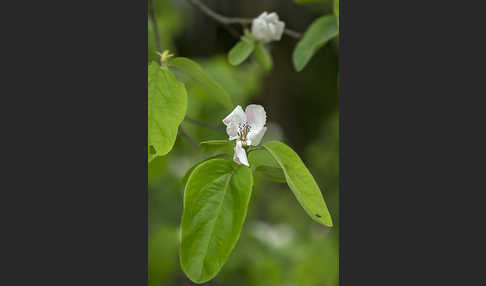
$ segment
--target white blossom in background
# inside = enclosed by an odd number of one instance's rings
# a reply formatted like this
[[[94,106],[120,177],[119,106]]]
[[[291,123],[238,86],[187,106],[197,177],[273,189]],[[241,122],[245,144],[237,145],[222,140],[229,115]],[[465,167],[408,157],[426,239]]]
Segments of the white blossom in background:
[[[266,113],[263,107],[264,106],[252,104],[247,106],[245,112],[239,104],[227,117],[223,119],[223,123],[227,126],[226,130],[230,140],[236,140],[234,156],[234,161],[239,164],[249,166],[246,153],[244,146],[255,146],[259,144],[267,129],[265,126],[266,122]]]
[[[250,226],[250,230],[253,235],[258,239],[269,246],[277,248],[281,248],[287,246],[294,240],[295,234],[294,230],[287,224],[283,224],[271,225],[262,221],[258,221]]]
[[[258,18],[253,19],[252,24],[252,33],[255,38],[263,43],[267,43],[273,41],[277,41],[281,39],[285,26],[285,22],[279,21],[278,15],[274,12],[268,14],[267,12],[264,12],[257,17]]]

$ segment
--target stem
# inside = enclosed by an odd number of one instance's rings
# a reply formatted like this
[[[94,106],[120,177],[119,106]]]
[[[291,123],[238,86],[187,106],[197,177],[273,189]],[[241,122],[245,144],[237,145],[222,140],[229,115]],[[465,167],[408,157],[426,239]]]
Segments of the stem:
[[[159,33],[158,28],[153,1],[155,0],[149,0],[150,2],[150,4],[151,16],[150,16],[154,31],[154,33],[156,41],[156,47],[158,52],[161,53],[162,53],[161,41]]]
[[[232,18],[221,15],[212,10],[208,7],[198,0],[188,0],[190,3],[197,7],[201,10],[207,15],[220,23],[228,25],[229,24],[248,24],[252,22],[252,19],[242,18],[238,18],[236,17]]]
[[[217,125],[214,125],[197,120],[191,118],[187,116],[186,116],[184,120],[195,125],[196,125],[208,128],[216,131],[223,132]]]
[[[263,150],[265,148],[258,146],[254,147],[249,148],[247,152],[248,154],[253,151],[259,150]]]
[[[286,35],[291,37],[295,39],[299,39],[303,36],[301,34],[295,31],[289,29],[285,29],[284,32]]]
[[[188,139],[188,140],[196,150],[199,150],[199,146],[195,140],[181,127],[183,126],[179,126],[179,129],[182,135]]]
[[[217,13],[198,0],[187,0],[193,5],[199,8],[203,12],[211,18],[222,24],[226,25],[235,24],[240,24],[244,25],[252,23],[253,19],[246,18],[232,17],[227,17]],[[294,31],[290,29],[284,29],[284,33],[289,36],[295,39],[300,39],[302,35],[298,32]]]

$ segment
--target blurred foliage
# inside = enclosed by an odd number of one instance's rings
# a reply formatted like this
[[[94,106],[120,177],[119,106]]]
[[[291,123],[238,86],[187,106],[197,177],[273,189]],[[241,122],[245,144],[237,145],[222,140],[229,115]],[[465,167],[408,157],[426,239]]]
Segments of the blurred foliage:
[[[250,103],[264,104],[268,117],[268,130],[261,144],[271,140],[283,140],[298,153],[320,186],[334,222],[334,227],[327,228],[309,219],[286,184],[270,181],[257,171],[247,216],[239,241],[220,273],[206,285],[232,285],[335,286],[339,284],[338,262],[339,242],[339,124],[337,83],[338,53],[335,40],[318,51],[302,72],[298,73],[292,68],[292,53],[297,41],[287,37],[269,46],[275,67],[268,73],[252,58],[236,67],[229,64],[226,55],[239,39],[233,38],[227,30],[183,0],[155,0],[154,5],[163,49],[168,49],[178,57],[187,57],[199,63],[204,70],[229,93],[234,104],[245,106]],[[182,180],[187,171],[205,157],[182,136],[178,136],[171,152],[167,156],[155,158],[149,165],[149,286],[194,285],[183,273],[179,263],[180,231],[184,184]],[[248,17],[255,16],[264,11],[276,11],[287,26],[302,32],[317,18],[332,11],[332,1],[326,1],[326,12],[319,6],[314,9],[312,5],[298,5],[293,1],[214,1],[206,0],[205,4],[224,15]],[[227,140],[221,120],[227,115],[227,111],[209,98],[207,94],[197,86],[187,86],[188,97],[187,116],[220,127],[220,131],[208,129],[183,120],[182,127],[198,142],[209,140]],[[149,20],[148,31],[148,62],[157,61],[152,24]]]

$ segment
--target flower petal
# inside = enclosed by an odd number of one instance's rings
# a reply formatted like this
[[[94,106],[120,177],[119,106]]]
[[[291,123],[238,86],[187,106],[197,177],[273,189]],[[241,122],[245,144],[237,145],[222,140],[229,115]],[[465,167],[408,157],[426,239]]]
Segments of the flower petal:
[[[269,22],[275,22],[279,21],[279,18],[276,12],[272,12],[267,15],[266,16],[266,20]]]
[[[250,133],[248,135],[249,140],[246,141],[250,141],[249,144],[250,145],[255,146],[259,144],[265,133],[267,129],[267,127],[262,127],[258,133],[257,132],[253,133],[251,130]]]
[[[247,121],[251,128],[250,132],[254,133],[255,134],[259,133],[262,128],[263,128],[266,122],[266,113],[262,105],[251,104],[246,107],[246,113]]]
[[[226,131],[229,137],[230,137],[229,140],[233,140],[239,137],[238,134],[238,126],[236,125],[229,125],[228,127],[227,125]]]
[[[236,143],[235,147],[234,158],[233,158],[236,163],[245,165],[249,167],[249,164],[247,158],[246,152],[244,148],[242,146],[242,142],[238,140]]]
[[[285,27],[285,23],[281,21],[279,21],[275,23],[276,30],[273,36],[273,40],[277,40],[276,41],[280,40],[284,31]]]
[[[231,140],[232,140],[238,137],[237,135],[239,126],[240,125],[246,122],[247,118],[245,113],[240,105],[238,105],[227,117],[223,119],[223,122],[227,127],[226,131]]]
[[[265,21],[264,20],[260,18],[257,18],[253,20],[252,25],[252,33],[254,37],[258,40],[263,42],[267,42],[268,41],[267,37],[268,37],[266,33],[267,29],[267,25]]]
[[[223,119],[223,123],[227,126],[231,125],[236,123],[238,126],[238,124],[246,122],[246,115],[241,106],[239,104],[227,117]]]

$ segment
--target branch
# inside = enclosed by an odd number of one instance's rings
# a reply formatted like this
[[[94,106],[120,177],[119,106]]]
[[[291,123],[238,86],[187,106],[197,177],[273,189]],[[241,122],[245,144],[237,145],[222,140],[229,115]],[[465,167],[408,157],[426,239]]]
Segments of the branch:
[[[220,23],[228,25],[229,24],[248,24],[252,22],[252,19],[240,18],[232,18],[221,15],[215,12],[198,0],[188,0],[189,2],[200,9],[207,15]]]
[[[155,11],[153,3],[154,0],[149,0],[150,2],[151,18],[150,16],[153,27],[156,41],[157,52],[162,53],[161,41],[158,29],[157,20],[156,21]]]
[[[187,116],[186,116],[184,120],[195,125],[196,125],[208,128],[216,131],[223,132],[217,125],[214,125],[197,120],[191,118]]]
[[[225,25],[236,24],[240,24],[244,25],[252,23],[253,19],[246,18],[232,17],[227,17],[217,13],[205,5],[199,0],[187,0],[193,5],[199,8],[203,12],[210,17],[220,23]],[[300,39],[302,35],[298,32],[289,29],[285,29],[284,32],[286,35],[296,39]]]
[[[179,126],[179,129],[182,135],[188,139],[188,140],[196,150],[199,150],[199,146],[195,140],[181,127],[183,126]]]

